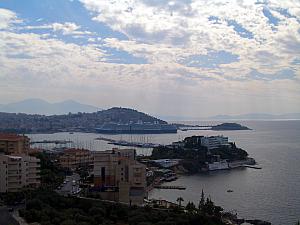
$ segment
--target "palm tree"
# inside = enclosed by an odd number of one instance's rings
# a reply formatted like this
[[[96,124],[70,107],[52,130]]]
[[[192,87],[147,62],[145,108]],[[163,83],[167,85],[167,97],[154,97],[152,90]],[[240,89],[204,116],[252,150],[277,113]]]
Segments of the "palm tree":
[[[182,200],[183,201],[185,200],[181,197],[178,197],[176,201],[179,203],[179,207],[181,207]]]

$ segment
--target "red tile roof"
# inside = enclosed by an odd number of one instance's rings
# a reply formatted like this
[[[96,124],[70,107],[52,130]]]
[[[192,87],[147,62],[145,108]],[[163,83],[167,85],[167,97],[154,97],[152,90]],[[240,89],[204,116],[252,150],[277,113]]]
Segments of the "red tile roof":
[[[22,136],[17,134],[9,133],[0,133],[0,140],[16,141],[20,140],[24,140],[24,138],[29,139],[27,136]]]

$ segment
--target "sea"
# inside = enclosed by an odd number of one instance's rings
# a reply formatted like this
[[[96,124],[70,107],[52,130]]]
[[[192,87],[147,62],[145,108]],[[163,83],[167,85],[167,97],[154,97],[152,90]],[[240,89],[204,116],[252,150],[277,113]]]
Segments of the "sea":
[[[164,199],[175,202],[178,197],[182,197],[185,204],[192,202],[198,205],[201,195],[202,189],[206,196],[211,198],[216,204],[222,206],[225,211],[236,213],[240,218],[253,219],[259,219],[268,221],[275,225],[295,225],[300,218],[300,120],[287,120],[283,121],[233,121],[251,128],[251,130],[223,131],[202,130],[184,131],[180,131],[176,134],[130,135],[105,135],[93,133],[65,133],[43,134],[29,134],[32,141],[51,140],[69,140],[73,142],[68,144],[67,147],[73,147],[86,148],[95,151],[101,151],[118,147],[109,144],[105,141],[94,139],[100,136],[117,140],[124,140],[134,142],[165,144],[169,144],[175,141],[183,140],[186,137],[194,135],[223,135],[229,137],[229,141],[235,142],[237,146],[247,151],[250,157],[253,157],[262,169],[254,169],[248,168],[211,172],[187,176],[182,174],[176,181],[168,183],[172,185],[186,186],[186,190],[175,190],[155,189],[150,192],[148,198]],[[211,125],[219,124],[223,121],[179,121],[186,124]],[[58,147],[65,147],[67,145],[42,144],[36,144],[35,147],[47,148]],[[153,149],[147,149],[137,148],[137,153],[141,155],[150,155]],[[226,192],[231,189],[234,192]]]

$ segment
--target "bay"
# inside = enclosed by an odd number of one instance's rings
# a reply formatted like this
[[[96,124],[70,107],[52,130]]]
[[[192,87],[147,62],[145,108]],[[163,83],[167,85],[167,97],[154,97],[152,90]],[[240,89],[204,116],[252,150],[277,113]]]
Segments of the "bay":
[[[249,127],[253,130],[233,131],[213,131],[209,130],[193,131],[180,131],[176,134],[130,135],[103,135],[92,133],[78,133],[32,134],[29,135],[33,141],[48,140],[70,140],[74,142],[67,146],[85,148],[96,151],[101,151],[115,147],[104,141],[94,140],[100,136],[120,140],[157,143],[162,144],[168,144],[174,141],[182,140],[185,137],[195,135],[221,135],[228,136],[230,141],[235,142],[237,146],[246,150],[257,162],[262,168],[262,170],[248,169],[237,169],[229,171],[220,171],[181,177],[170,184],[187,186],[185,191],[156,189],[149,193],[149,197],[158,199],[160,198],[175,202],[179,196],[183,197],[185,205],[189,200],[198,205],[202,189],[217,205],[221,205],[225,210],[237,213],[240,217],[244,217],[250,219],[260,219],[269,221],[276,225],[285,225],[289,224],[294,225],[300,218],[300,121],[292,120],[284,121],[234,121]],[[207,125],[212,125],[220,123],[220,121],[207,121],[203,122],[191,121],[184,123]],[[145,155],[151,154],[151,149],[145,149],[137,148],[137,153]],[[36,147],[44,147],[49,148],[54,146],[36,145]],[[226,192],[229,189],[233,189],[231,193]]]

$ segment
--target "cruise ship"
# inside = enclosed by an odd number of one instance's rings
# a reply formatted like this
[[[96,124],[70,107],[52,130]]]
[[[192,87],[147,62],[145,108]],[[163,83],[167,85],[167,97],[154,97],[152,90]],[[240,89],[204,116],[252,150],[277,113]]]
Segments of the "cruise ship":
[[[101,126],[102,127],[96,128],[96,132],[106,134],[150,134],[169,133],[177,133],[177,127],[174,125],[168,124],[148,123],[125,124],[112,123],[106,123]]]

